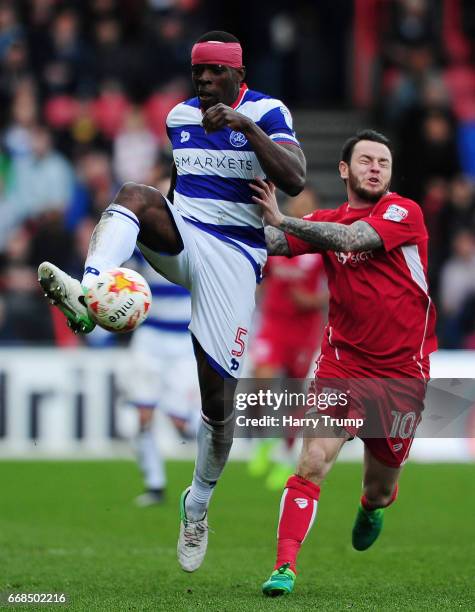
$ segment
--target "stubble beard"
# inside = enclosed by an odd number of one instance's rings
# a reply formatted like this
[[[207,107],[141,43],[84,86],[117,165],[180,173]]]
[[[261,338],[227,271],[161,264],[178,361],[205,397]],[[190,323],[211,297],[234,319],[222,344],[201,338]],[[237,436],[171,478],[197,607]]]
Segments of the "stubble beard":
[[[350,170],[349,175],[349,185],[354,193],[361,199],[370,203],[374,204],[378,202],[384,194],[388,191],[389,183],[376,192],[372,192],[362,187],[360,183]]]

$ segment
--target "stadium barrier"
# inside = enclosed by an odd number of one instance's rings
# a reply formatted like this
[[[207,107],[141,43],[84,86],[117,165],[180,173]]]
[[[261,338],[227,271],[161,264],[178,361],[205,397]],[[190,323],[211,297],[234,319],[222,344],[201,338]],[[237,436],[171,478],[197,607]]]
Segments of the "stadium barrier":
[[[97,457],[131,457],[133,452],[129,441],[134,435],[137,427],[135,410],[123,402],[121,390],[133,384],[128,372],[129,353],[124,349],[99,349],[77,348],[73,349],[3,348],[0,352],[0,457],[35,457],[39,458],[62,457],[92,458]],[[475,431],[474,438],[416,439],[411,458],[422,461],[475,461]],[[475,351],[440,351],[432,357],[432,378],[473,378],[475,371]],[[165,415],[157,414],[155,428],[165,456],[172,458],[192,458],[194,454],[194,443],[183,443]],[[233,458],[246,458],[250,449],[249,440],[236,440],[233,450]],[[353,459],[361,457],[361,445],[358,441],[345,446],[342,458]]]

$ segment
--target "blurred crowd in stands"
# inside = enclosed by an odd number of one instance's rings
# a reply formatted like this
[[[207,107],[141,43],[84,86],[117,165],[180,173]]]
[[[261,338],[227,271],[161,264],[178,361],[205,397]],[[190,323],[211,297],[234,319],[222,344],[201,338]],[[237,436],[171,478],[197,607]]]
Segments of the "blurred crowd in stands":
[[[397,152],[395,189],[421,203],[430,235],[430,288],[437,301],[439,320],[438,332],[441,346],[447,348],[475,348],[475,63],[475,3],[471,0],[401,0],[385,4],[386,14],[381,16],[383,27],[380,64],[375,100],[380,122],[393,132]]]
[[[430,284],[439,309],[439,338],[443,348],[475,348],[475,4],[470,0],[278,0],[256,4],[249,15],[249,7],[209,0],[0,0],[0,324],[0,344],[73,344],[78,342],[42,298],[36,280],[36,267],[42,260],[51,260],[79,278],[93,226],[123,180],[132,180],[156,185],[168,177],[171,159],[165,131],[167,110],[190,94],[189,55],[194,39],[209,29],[227,29],[243,41],[250,85],[285,100],[293,108],[364,108],[374,125],[394,136],[396,146],[395,189],[421,203],[431,235]],[[356,79],[356,63],[362,54],[370,72],[368,99],[358,91],[365,79]]]

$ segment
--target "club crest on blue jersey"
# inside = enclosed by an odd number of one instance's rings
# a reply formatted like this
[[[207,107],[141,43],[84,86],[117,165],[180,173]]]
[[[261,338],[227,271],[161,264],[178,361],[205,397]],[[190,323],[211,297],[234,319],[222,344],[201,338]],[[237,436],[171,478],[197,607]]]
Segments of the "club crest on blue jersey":
[[[247,140],[243,133],[239,132],[232,131],[230,135],[229,140],[232,145],[237,148],[240,148],[246,145],[247,141]]]
[[[182,130],[180,136],[180,142],[182,143],[186,142],[190,140],[190,134],[188,131]]]

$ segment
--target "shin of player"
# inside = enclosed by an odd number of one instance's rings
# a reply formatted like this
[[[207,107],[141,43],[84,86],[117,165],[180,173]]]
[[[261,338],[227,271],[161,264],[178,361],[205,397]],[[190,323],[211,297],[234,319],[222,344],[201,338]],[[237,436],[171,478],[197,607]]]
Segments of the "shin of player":
[[[277,555],[275,566],[276,570],[287,563],[295,575],[298,553],[315,520],[320,493],[325,478],[336,459],[343,445],[351,436],[344,433],[342,438],[320,438],[306,439],[296,475],[290,477],[282,494],[279,517]],[[363,484],[363,493],[361,499],[360,513],[364,513],[364,519],[380,518],[374,511],[387,507],[393,503],[397,497],[397,481],[400,472],[400,468],[391,468],[382,464],[366,451],[365,456],[365,470]]]
[[[305,439],[303,448],[296,474],[288,480],[281,499],[277,538],[278,537],[277,555],[275,567],[276,570],[284,565],[289,563],[289,567],[295,575],[297,558],[300,548],[315,521],[321,486],[328,472],[336,459],[339,451],[347,438],[323,438]]]

